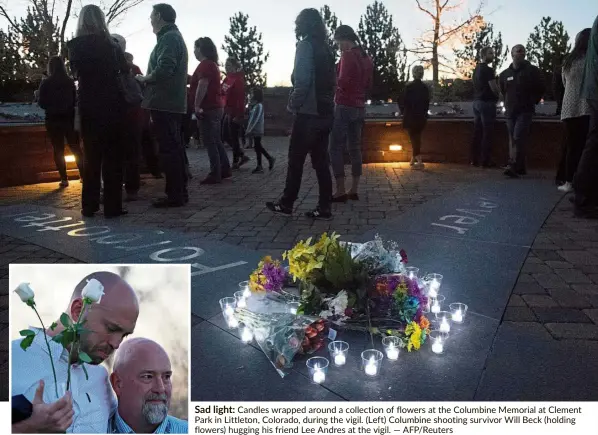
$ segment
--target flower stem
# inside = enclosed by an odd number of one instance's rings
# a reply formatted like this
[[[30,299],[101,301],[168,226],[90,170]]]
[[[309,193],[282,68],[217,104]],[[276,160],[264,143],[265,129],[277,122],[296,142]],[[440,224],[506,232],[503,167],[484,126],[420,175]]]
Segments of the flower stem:
[[[40,316],[35,306],[32,306],[32,308],[36,314],[42,326],[42,330],[44,335],[45,342],[49,352],[54,382],[55,391],[57,399],[59,399],[57,383],[56,371],[54,365],[51,349],[49,343],[46,332],[46,329]]]
[[[77,327],[80,325],[84,317],[86,306],[87,305],[84,298],[82,308],[78,319],[74,326],[72,326],[74,334],[74,339],[72,343],[71,342],[71,347],[69,353],[69,359],[67,375],[67,386],[66,390],[69,391],[70,387],[71,379],[71,368],[73,364],[73,359],[75,352],[75,348],[77,348],[77,362],[78,360],[79,341],[80,339]]]

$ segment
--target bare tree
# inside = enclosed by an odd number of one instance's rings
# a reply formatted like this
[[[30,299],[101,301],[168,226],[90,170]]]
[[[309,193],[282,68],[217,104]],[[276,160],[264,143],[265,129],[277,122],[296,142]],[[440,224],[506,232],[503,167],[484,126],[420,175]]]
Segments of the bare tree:
[[[440,72],[451,74],[454,70],[448,55],[442,54],[441,49],[461,39],[464,34],[471,34],[480,28],[484,23],[481,13],[483,6],[483,0],[474,11],[459,19],[455,19],[455,15],[464,9],[464,0],[415,0],[418,9],[427,15],[432,23],[431,29],[427,30],[416,42],[415,48],[411,50],[426,67],[432,66],[434,83],[438,85]]]

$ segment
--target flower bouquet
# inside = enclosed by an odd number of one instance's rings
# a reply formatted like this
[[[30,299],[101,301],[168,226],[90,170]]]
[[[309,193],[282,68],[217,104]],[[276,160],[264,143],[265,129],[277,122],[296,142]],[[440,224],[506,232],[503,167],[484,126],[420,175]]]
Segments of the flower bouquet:
[[[292,314],[278,313],[261,314],[252,312],[246,309],[238,308],[234,311],[236,319],[242,324],[251,329],[256,341],[268,359],[276,369],[280,376],[284,377],[289,373],[293,360],[297,354],[310,354],[317,351],[323,346],[328,333],[328,326],[324,320],[313,316],[296,316]]]

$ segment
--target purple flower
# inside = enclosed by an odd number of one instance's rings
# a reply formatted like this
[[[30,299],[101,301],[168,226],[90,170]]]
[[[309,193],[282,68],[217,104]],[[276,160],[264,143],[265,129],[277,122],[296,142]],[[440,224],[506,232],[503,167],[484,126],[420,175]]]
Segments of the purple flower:
[[[262,273],[266,279],[266,283],[264,285],[264,289],[267,291],[280,292],[283,288],[286,277],[286,272],[283,267],[277,265],[273,263],[265,263],[262,269]]]

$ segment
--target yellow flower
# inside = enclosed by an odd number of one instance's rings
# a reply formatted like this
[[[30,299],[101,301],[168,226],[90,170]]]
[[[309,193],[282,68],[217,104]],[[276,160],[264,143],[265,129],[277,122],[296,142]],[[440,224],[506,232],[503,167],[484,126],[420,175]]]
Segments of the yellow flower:
[[[405,329],[405,333],[409,338],[408,345],[407,343],[407,348],[409,352],[414,348],[419,351],[421,344],[421,338],[422,330],[419,325],[415,322],[411,322]]]

